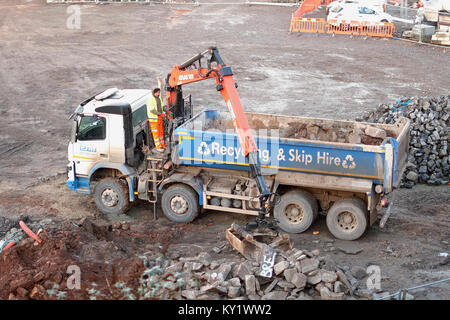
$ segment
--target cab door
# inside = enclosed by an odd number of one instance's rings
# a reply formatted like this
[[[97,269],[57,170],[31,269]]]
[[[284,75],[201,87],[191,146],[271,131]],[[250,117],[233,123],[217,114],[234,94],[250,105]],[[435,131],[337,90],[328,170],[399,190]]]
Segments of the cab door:
[[[78,121],[78,126],[76,136],[76,140],[73,146],[73,160],[75,164],[75,171],[77,176],[88,176],[91,169],[96,163],[103,161],[109,161],[109,156],[110,152],[107,126],[108,116],[83,114]]]

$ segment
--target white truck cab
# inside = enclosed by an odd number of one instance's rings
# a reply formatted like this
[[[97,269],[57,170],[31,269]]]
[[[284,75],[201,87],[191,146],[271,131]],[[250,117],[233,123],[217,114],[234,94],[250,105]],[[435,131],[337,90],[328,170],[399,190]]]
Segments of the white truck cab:
[[[93,193],[96,185],[101,182],[107,182],[99,198],[103,200],[101,205],[105,211],[113,210],[124,206],[117,206],[119,201],[134,201],[134,181],[139,172],[139,167],[144,164],[145,155],[142,151],[143,144],[147,144],[147,138],[145,129],[147,125],[147,111],[146,102],[151,94],[151,90],[137,89],[123,89],[111,88],[82,102],[77,108],[70,118],[74,120],[71,134],[71,138],[68,148],[68,178],[67,185],[74,191],[87,194]],[[127,191],[126,199],[122,199],[124,191]]]

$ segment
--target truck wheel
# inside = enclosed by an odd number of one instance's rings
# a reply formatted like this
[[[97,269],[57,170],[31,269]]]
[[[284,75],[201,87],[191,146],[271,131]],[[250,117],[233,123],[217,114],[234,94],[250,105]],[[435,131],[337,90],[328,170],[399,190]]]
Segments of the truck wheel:
[[[361,199],[355,198],[348,198],[337,201],[328,211],[326,219],[327,226],[330,232],[337,238],[343,240],[355,240],[362,236],[366,229],[367,225],[367,211],[365,203]]]
[[[95,204],[100,211],[105,214],[111,214],[116,215],[125,213],[129,208],[130,204],[129,199],[129,194],[128,187],[125,183],[120,180],[112,178],[104,178],[95,186],[93,195]]]
[[[318,213],[318,207],[317,202],[311,194],[302,190],[293,190],[282,195],[279,203],[274,208],[274,216],[279,222],[280,227],[285,231],[291,233],[300,233],[306,231],[312,224]]]
[[[167,218],[175,222],[184,223],[188,223],[194,220],[198,213],[199,212],[198,199],[197,193],[190,187],[182,184],[175,184],[167,189],[162,196],[162,204],[161,202],[162,209]]]

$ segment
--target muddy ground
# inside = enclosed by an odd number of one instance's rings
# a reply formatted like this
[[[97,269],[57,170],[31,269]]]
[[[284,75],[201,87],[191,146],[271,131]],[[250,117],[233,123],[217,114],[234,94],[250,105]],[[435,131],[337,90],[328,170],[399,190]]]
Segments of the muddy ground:
[[[244,109],[254,112],[352,120],[381,103],[393,102],[403,96],[447,94],[450,87],[449,49],[426,47],[394,40],[307,34],[289,34],[288,29],[293,8],[232,5],[169,6],[153,5],[82,5],[80,29],[69,29],[66,24],[69,14],[65,5],[45,5],[40,1],[19,1],[5,0],[0,5],[0,156],[0,215],[12,219],[27,216],[31,219],[77,220],[86,217],[106,222],[109,218],[99,215],[90,196],[72,193],[65,185],[65,170],[70,123],[67,119],[78,103],[108,87],[131,88],[153,88],[157,76],[165,77],[172,67],[212,45],[218,46],[222,56],[233,69]],[[439,253],[450,252],[450,195],[448,186],[437,187],[417,185],[413,189],[399,189],[395,209],[384,230],[375,225],[360,239],[354,242],[334,241],[330,247],[331,234],[327,231],[324,218],[320,217],[306,233],[292,236],[296,246],[307,250],[317,248],[340,264],[364,266],[377,263],[381,268],[383,290],[392,291],[450,277],[450,265],[441,265]],[[193,230],[174,228],[170,246],[201,251],[225,240],[224,230],[234,221],[245,223],[253,218],[207,211],[194,221]],[[186,88],[186,93],[192,93],[196,113],[206,107],[225,107],[212,82],[205,81]],[[171,223],[158,211],[158,221],[153,223],[151,207],[138,201],[126,216],[114,218],[129,221],[132,225],[166,229]],[[449,282],[412,292],[417,299],[450,299],[450,286]],[[364,249],[356,255],[346,254],[340,249]],[[149,244],[159,240],[147,238]]]

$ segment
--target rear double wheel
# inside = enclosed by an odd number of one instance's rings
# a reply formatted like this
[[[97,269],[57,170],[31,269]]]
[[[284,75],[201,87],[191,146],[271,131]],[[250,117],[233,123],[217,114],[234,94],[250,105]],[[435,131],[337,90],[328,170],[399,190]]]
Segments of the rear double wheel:
[[[316,199],[309,193],[303,190],[293,190],[282,195],[279,203],[274,206],[274,216],[278,221],[281,229],[289,233],[301,233],[307,230],[311,225],[318,214],[318,205]]]
[[[161,202],[162,210],[166,217],[172,221],[182,223],[188,223],[194,220],[199,213],[198,196],[196,192],[190,187],[186,185],[182,184],[176,184],[171,186],[163,193]]]
[[[343,240],[355,240],[361,237],[367,228],[368,222],[368,213],[364,201],[358,198],[345,198],[334,203],[327,213],[326,221],[329,231],[337,238]]]

